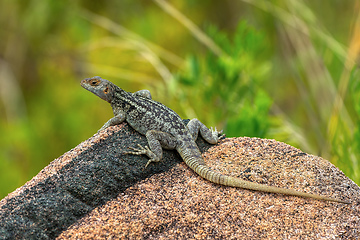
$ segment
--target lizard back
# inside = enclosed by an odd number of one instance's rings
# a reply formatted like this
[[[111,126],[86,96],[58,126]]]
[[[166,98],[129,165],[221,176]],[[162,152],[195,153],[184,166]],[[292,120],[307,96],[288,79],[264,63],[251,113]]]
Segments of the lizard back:
[[[121,109],[126,113],[126,120],[135,130],[144,135],[145,135],[148,130],[156,130],[168,133],[174,136],[174,137],[178,136],[187,135],[187,131],[186,126],[183,122],[179,115],[174,111],[163,104],[148,98],[143,97],[139,96],[134,96],[134,94],[127,92],[116,86],[114,99],[111,103],[114,113]]]

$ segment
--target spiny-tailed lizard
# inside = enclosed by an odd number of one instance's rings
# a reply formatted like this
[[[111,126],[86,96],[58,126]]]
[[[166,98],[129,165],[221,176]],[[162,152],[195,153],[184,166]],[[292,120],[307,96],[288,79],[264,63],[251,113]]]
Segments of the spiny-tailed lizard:
[[[206,165],[198,148],[195,142],[199,132],[204,139],[211,144],[215,144],[224,136],[221,131],[209,129],[197,119],[192,119],[186,126],[178,114],[161,103],[152,100],[150,92],[146,90],[142,90],[134,93],[127,92],[109,81],[97,76],[91,78],[87,78],[81,81],[81,86],[106,101],[110,103],[113,110],[114,116],[103,125],[99,131],[106,129],[107,127],[119,124],[125,121],[138,132],[146,136],[149,146],[144,147],[140,145],[136,148],[129,147],[132,151],[126,153],[138,155],[144,154],[150,157],[145,167],[146,168],[150,163],[162,161],[162,148],[167,149],[176,149],[186,164],[193,170],[202,177],[214,183],[229,186],[242,188],[259,191],[283,194],[311,198],[342,203],[348,203],[348,202],[327,197],[315,194],[306,193],[294,190],[260,184],[221,174],[213,171]]]

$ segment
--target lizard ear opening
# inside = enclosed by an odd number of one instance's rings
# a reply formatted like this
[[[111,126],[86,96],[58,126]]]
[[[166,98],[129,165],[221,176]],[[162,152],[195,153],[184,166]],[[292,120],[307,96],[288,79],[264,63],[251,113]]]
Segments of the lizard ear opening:
[[[103,90],[104,94],[108,94],[109,92],[109,88],[107,87]]]

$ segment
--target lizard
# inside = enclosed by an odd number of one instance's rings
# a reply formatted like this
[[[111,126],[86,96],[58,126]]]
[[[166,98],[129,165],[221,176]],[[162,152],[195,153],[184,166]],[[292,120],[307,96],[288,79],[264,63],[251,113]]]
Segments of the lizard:
[[[258,191],[282,194],[341,203],[350,203],[345,201],[332,198],[316,194],[307,193],[299,191],[261,184],[222,174],[214,171],[206,165],[200,151],[195,142],[199,133],[209,144],[217,144],[222,137],[224,137],[223,132],[213,128],[209,129],[196,118],[191,120],[185,125],[182,119],[176,112],[159,102],[152,100],[151,93],[147,90],[142,90],[132,93],[126,91],[107,80],[103,79],[98,76],[90,78],[86,78],[81,81],[81,86],[109,103],[113,109],[114,117],[107,121],[99,130],[99,132],[111,126],[119,124],[125,121],[134,129],[141,134],[146,136],[148,146],[143,147],[139,143],[137,148],[129,147],[130,151],[126,152],[127,154],[142,155],[147,155],[149,159],[145,166],[145,169],[151,162],[158,162],[162,160],[163,149],[174,149],[178,152],[185,163],[194,171],[202,177],[214,183],[227,186],[241,188]]]

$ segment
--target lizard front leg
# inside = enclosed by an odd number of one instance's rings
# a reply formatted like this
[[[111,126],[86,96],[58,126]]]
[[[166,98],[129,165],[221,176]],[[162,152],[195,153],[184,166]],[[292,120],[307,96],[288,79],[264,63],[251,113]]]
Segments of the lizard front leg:
[[[144,154],[148,156],[150,158],[145,166],[145,168],[152,162],[157,162],[161,161],[163,152],[161,148],[168,149],[175,149],[177,145],[177,141],[175,137],[170,134],[163,132],[155,130],[150,130],[146,132],[146,136],[149,146],[144,147],[139,144],[138,145],[139,148],[135,148],[129,147],[132,151],[127,152],[127,154],[131,154],[140,155]]]
[[[117,125],[121,123],[125,120],[125,113],[123,111],[119,111],[115,116],[107,121],[98,131],[99,132],[111,126]]]
[[[199,131],[201,135],[208,143],[212,144],[216,144],[219,140],[225,136],[225,134],[221,134],[224,132],[222,130],[218,132],[215,126],[215,130],[207,128],[204,124],[199,121],[199,120],[195,118],[191,120],[190,120],[188,124],[187,125],[188,129],[194,140],[196,140],[198,136]]]

